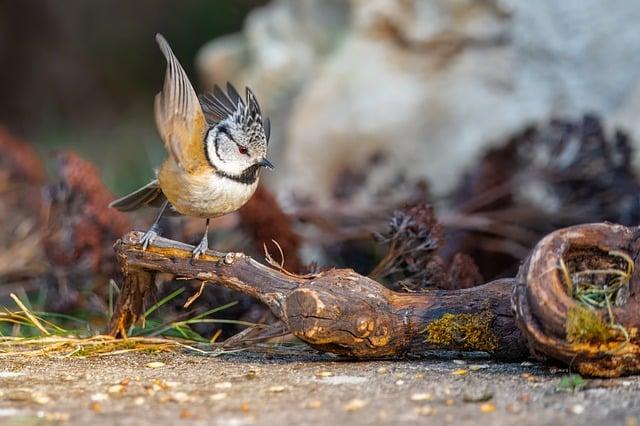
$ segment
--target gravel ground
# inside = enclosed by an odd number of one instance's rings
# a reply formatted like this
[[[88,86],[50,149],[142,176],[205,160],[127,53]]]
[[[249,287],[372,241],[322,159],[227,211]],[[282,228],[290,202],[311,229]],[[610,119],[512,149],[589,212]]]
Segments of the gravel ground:
[[[316,425],[441,424],[464,425],[588,425],[593,424],[636,425],[640,416],[640,377],[605,380],[591,380],[579,391],[559,391],[560,379],[568,373],[565,369],[535,363],[507,364],[476,358],[464,361],[449,359],[350,362],[307,353],[287,354],[269,354],[247,351],[215,357],[191,353],[127,354],[95,358],[46,358],[0,359],[0,425],[56,424],[107,425],[250,425]]]

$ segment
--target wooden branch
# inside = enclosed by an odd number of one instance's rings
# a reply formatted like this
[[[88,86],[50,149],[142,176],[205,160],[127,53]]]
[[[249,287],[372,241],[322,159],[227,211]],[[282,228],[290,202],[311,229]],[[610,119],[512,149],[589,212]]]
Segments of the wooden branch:
[[[265,266],[240,253],[208,253],[195,262],[191,260],[191,246],[160,238],[146,251],[142,251],[139,242],[142,233],[132,232],[116,243],[115,249],[125,274],[125,281],[111,327],[111,334],[122,335],[143,312],[143,299],[153,288],[153,275],[161,272],[215,283],[254,297],[267,305],[288,331],[318,350],[359,358],[381,357],[423,353],[436,349],[485,351],[499,358],[519,358],[531,352],[563,361],[582,374],[605,377],[640,373],[640,279],[636,263],[640,252],[640,229],[604,223],[574,226],[551,233],[538,244],[522,267],[516,279],[506,279],[465,290],[436,290],[423,293],[397,293],[349,269],[334,269],[311,276],[297,276]],[[600,300],[593,299],[595,292],[601,296]]]
[[[395,356],[410,353],[418,354],[435,349],[449,349],[471,351],[485,351],[499,358],[518,358],[528,353],[511,310],[510,301],[513,279],[501,280],[470,289],[449,291],[436,290],[425,293],[400,293],[389,290],[380,284],[349,269],[334,269],[311,276],[299,276],[279,271],[261,264],[241,253],[218,253],[210,251],[194,262],[191,258],[191,246],[159,237],[145,252],[139,245],[141,233],[132,231],[115,244],[115,249],[125,275],[124,285],[111,326],[112,335],[125,335],[126,330],[142,313],[142,299],[152,286],[154,274],[162,272],[182,277],[215,283],[254,297],[269,307],[294,335],[318,350],[359,358]]]

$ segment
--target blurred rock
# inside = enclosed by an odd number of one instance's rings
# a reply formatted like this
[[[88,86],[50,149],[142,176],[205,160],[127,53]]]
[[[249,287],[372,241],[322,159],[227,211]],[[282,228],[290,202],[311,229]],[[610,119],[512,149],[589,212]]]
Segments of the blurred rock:
[[[549,0],[535,2],[454,0],[385,0],[319,1],[275,0],[248,16],[243,34],[216,40],[202,49],[197,63],[208,84],[229,80],[252,85],[264,104],[263,109],[273,116],[275,151],[280,173],[274,175],[280,188],[322,200],[330,197],[337,177],[345,170],[364,163],[373,155],[383,154],[387,163],[372,170],[365,183],[371,192],[404,174],[407,178],[428,177],[437,195],[452,188],[466,168],[487,148],[525,124],[559,114],[577,115],[588,111],[597,112],[640,136],[636,117],[640,111],[640,31],[638,27],[640,9],[634,1],[567,0],[560,3]]]

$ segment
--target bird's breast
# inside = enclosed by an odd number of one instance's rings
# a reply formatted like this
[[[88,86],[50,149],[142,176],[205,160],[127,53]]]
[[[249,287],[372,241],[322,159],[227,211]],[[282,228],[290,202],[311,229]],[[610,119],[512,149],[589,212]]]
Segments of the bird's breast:
[[[209,218],[220,216],[237,210],[248,201],[256,190],[258,180],[248,185],[220,176],[213,170],[209,170],[196,174],[188,174],[172,162],[163,164],[158,174],[158,180],[163,193],[178,212],[184,215]]]

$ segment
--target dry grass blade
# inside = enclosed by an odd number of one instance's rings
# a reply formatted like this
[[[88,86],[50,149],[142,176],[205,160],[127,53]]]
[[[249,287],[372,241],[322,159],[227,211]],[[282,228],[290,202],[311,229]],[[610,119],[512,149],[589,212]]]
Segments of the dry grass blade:
[[[75,356],[80,357],[95,357],[108,356],[132,352],[162,352],[183,349],[188,349],[202,353],[213,354],[222,353],[218,350],[213,352],[203,350],[173,339],[142,337],[132,337],[125,339],[120,339],[105,335],[99,335],[87,338],[56,336],[51,336],[36,338],[0,337],[0,358],[47,356],[55,356],[63,358]]]
[[[50,335],[49,331],[43,326],[39,320],[20,300],[14,293],[11,293],[10,296],[34,325],[37,328],[45,335]]]

